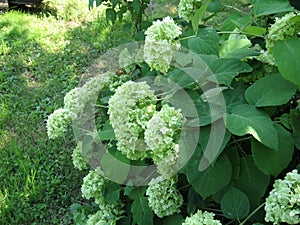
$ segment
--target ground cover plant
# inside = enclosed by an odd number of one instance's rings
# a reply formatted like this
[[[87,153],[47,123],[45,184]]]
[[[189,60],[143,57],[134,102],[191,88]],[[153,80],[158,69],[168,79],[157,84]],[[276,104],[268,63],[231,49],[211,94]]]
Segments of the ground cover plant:
[[[178,6],[178,16],[124,26],[134,28],[127,32],[136,42],[131,42],[112,49],[98,59],[99,49],[105,43],[105,38],[100,40],[98,34],[109,28],[98,27],[100,23],[93,21],[86,28],[89,32],[72,27],[64,37],[73,37],[74,48],[68,49],[66,43],[62,43],[63,54],[54,54],[54,65],[47,73],[39,60],[30,68],[31,80],[25,77],[26,85],[32,88],[30,81],[39,81],[46,84],[39,94],[48,96],[39,111],[28,109],[28,100],[23,102],[26,106],[13,104],[15,96],[22,97],[24,89],[10,89],[3,83],[3,123],[9,132],[3,129],[4,148],[9,145],[15,158],[8,154],[2,163],[10,170],[13,165],[26,165],[15,181],[7,174],[3,174],[3,188],[1,192],[1,220],[9,224],[19,223],[38,224],[138,224],[142,225],[159,224],[299,224],[299,217],[299,144],[299,85],[300,24],[299,13],[286,1],[240,1],[236,6],[226,1],[181,1]],[[11,124],[12,116],[24,117],[23,124],[33,117],[32,110],[37,117],[30,130],[34,136],[21,125]],[[51,169],[54,161],[57,165],[51,173],[38,164],[34,164],[40,171],[30,170],[36,151]],[[24,140],[28,140],[31,154],[26,161],[20,149]],[[58,183],[49,185],[65,193],[45,191],[49,181]],[[71,209],[74,221],[70,222],[70,213],[65,206],[66,200],[73,202]],[[12,114],[12,106],[17,107],[21,114]],[[11,133],[21,135],[19,139],[6,136]],[[42,137],[37,136],[35,127],[40,127]],[[74,41],[78,31],[82,35],[80,41]],[[10,50],[9,42],[4,42],[4,50]],[[14,186],[10,185],[21,181],[25,173],[24,183]],[[83,78],[79,83],[77,74],[85,73]],[[44,206],[47,213],[35,213]],[[10,77],[13,72],[3,72],[5,78]],[[21,214],[25,210],[31,210],[33,215]],[[50,219],[48,210],[50,203],[53,215]],[[16,205],[21,197],[24,206]],[[44,136],[46,126],[49,140]],[[29,100],[38,93],[34,90]],[[72,160],[77,172],[72,169]],[[44,171],[45,177],[38,177]],[[53,179],[58,174],[64,176]],[[46,78],[40,74],[49,74]],[[8,57],[7,52],[1,56]]]
[[[51,9],[61,12],[57,14],[49,14],[49,10],[41,13],[36,10],[32,13],[15,10],[1,12],[0,17],[0,224],[74,224],[70,207],[72,203],[79,202],[85,203],[81,196],[80,189],[83,174],[74,170],[71,159],[71,153],[74,147],[71,135],[62,140],[49,141],[47,137],[45,122],[48,116],[56,108],[62,105],[64,93],[77,86],[82,74],[85,70],[99,54],[119,41],[126,37],[126,33],[111,31],[112,27],[106,23],[106,18],[99,13],[88,11],[81,14],[76,11],[76,16],[68,13],[68,18],[63,16],[61,9]],[[116,24],[115,29],[122,26]],[[87,3],[83,2],[87,10]]]
[[[220,1],[189,1],[181,0],[178,7],[179,18],[166,17],[155,21],[144,30],[144,42],[126,44],[109,56],[117,55],[109,59],[119,66],[99,75],[91,73],[92,78],[82,85],[68,92],[64,98],[64,107],[54,111],[47,120],[48,136],[54,139],[63,135],[71,123],[78,143],[73,153],[73,164],[80,170],[88,168],[89,172],[83,180],[82,195],[88,199],[94,199],[99,208],[97,212],[88,216],[80,211],[76,212],[78,224],[249,224],[282,223],[299,224],[299,174],[296,168],[299,164],[299,107],[297,103],[299,86],[299,65],[296,61],[299,51],[300,41],[299,37],[300,19],[299,13],[286,1],[274,1],[269,5],[264,1],[249,1],[243,10],[227,6],[237,13],[230,14],[219,27],[208,26],[215,15],[222,12],[227,7]]]

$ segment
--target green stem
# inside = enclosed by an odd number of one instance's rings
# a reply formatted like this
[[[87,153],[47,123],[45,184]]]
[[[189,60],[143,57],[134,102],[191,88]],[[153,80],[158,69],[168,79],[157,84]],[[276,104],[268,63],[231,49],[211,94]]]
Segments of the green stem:
[[[262,204],[255,209],[249,216],[245,218],[245,220],[241,223],[238,225],[243,225],[257,212],[266,204],[264,203]]]
[[[246,32],[241,32],[243,31],[239,32],[235,32],[227,31],[222,31],[220,32],[216,32],[219,34],[236,34],[240,35],[241,34],[248,35],[252,35],[252,36],[264,38],[264,36],[263,35],[259,35]]]

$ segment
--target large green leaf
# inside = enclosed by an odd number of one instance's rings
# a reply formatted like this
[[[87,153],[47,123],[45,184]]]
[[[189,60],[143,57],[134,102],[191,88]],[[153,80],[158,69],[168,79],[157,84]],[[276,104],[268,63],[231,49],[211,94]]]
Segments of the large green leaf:
[[[258,80],[247,89],[245,93],[245,97],[249,104],[255,105],[256,107],[269,106],[274,106],[281,105],[287,103],[290,99],[295,93],[297,89],[295,85],[290,82],[286,80],[279,74],[272,74]]]
[[[148,205],[148,201],[146,197],[140,197],[133,202],[131,206],[131,211],[133,215],[133,218],[136,223],[140,225],[153,225],[153,214]]]
[[[293,134],[292,134],[295,144],[296,148],[300,150],[300,111],[298,110],[291,110],[290,115],[290,122],[293,132]]]
[[[233,185],[245,193],[252,204],[257,205],[260,201],[260,199],[264,196],[266,191],[269,184],[270,177],[261,172],[255,165],[251,156],[246,156],[248,157],[241,158],[240,173],[240,177],[239,179],[234,181]]]
[[[217,161],[205,170],[200,172],[198,169],[200,160],[200,156],[198,159],[194,160],[188,164],[187,171],[187,177],[190,184],[192,184],[197,193],[204,198],[205,198],[217,192],[228,184],[230,181],[232,173],[232,167],[230,162],[227,156],[224,154],[217,159]]]
[[[253,9],[255,16],[259,16],[266,15],[274,14],[282,12],[292,11],[294,10],[290,5],[288,0],[256,0],[251,2],[255,3],[254,4]]]
[[[106,202],[110,204],[112,203],[116,203],[119,199],[120,195],[120,187],[117,183],[111,182],[110,182],[105,185],[105,186],[103,195]]]
[[[279,140],[278,151],[275,151],[263,145],[254,139],[251,141],[252,151],[252,155],[255,163],[258,168],[263,172],[268,175],[278,176],[281,171],[287,167],[290,162],[291,162],[294,150],[294,141],[290,133],[283,128],[282,126],[275,124],[275,128],[277,131]]]
[[[163,223],[163,225],[181,225],[184,220],[184,219],[181,214],[176,214],[174,215],[173,215],[166,217]]]
[[[213,61],[209,64],[209,67],[213,73],[214,74],[207,79],[214,81],[217,80],[218,83],[230,86],[231,83],[234,77],[238,75],[239,73],[250,72],[252,71],[252,66],[251,68],[248,64],[237,59],[220,58]]]
[[[210,126],[207,126],[200,129],[199,137],[198,142],[204,150],[203,155],[209,162],[210,163],[214,162],[222,152],[225,148],[231,137],[231,134],[225,128],[223,134],[216,133],[220,130],[218,129],[217,131]],[[221,120],[219,120],[212,124],[212,126],[220,126],[220,125],[216,123],[225,123]],[[222,137],[222,143],[220,140]],[[223,135],[223,137],[220,136]]]
[[[241,39],[243,38],[239,39],[229,39],[224,42],[221,46],[220,49],[219,54],[221,58],[234,58],[241,59],[248,56],[254,56],[259,54],[255,51],[248,48],[251,46],[251,42],[247,39]]]
[[[195,53],[200,54],[214,55],[218,55],[219,44],[219,40],[218,35],[215,30],[214,30],[210,28],[202,28],[204,29],[200,29],[198,35],[192,38],[188,38],[187,44],[188,48]]]
[[[265,113],[256,109],[254,106],[243,104],[244,105],[239,105],[232,108],[231,112],[227,116],[226,121],[227,129],[232,133],[236,135],[241,136],[248,134],[250,134],[258,141],[272,149],[278,149],[278,141],[277,132],[273,125],[273,123],[269,116]]]
[[[225,193],[221,201],[221,208],[224,215],[226,217],[230,219],[241,219],[245,218],[248,214],[250,210],[250,203],[245,193],[236,188],[232,187]]]
[[[284,78],[292,82],[298,86],[299,89],[300,87],[300,66],[299,62],[300,54],[300,38],[296,38],[285,41],[278,41],[275,45],[273,50],[273,54],[275,59],[276,66],[277,65],[280,72]]]
[[[115,135],[114,130],[108,120],[103,126],[102,130],[98,132],[98,135],[101,141],[111,140],[115,140]]]

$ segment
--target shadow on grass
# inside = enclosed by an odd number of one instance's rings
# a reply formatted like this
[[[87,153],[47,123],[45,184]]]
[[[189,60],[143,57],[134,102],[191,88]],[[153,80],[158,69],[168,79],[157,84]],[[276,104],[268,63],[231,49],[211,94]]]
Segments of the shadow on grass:
[[[122,38],[127,37],[127,33],[123,33],[121,24],[111,27],[106,25],[105,20],[99,17],[97,21],[84,23],[80,25],[45,18],[38,18],[34,15],[28,15],[18,12],[9,12],[0,16],[0,132],[0,163],[1,167],[0,180],[0,224],[74,224],[70,210],[70,204],[82,201],[80,189],[82,181],[83,172],[76,171],[73,166],[71,156],[74,146],[74,141],[71,133],[62,140],[48,140],[45,125],[45,121],[50,113],[62,106],[64,94],[77,85],[82,75],[91,64],[107,49],[117,44]],[[57,26],[63,23],[64,32],[60,32]]]

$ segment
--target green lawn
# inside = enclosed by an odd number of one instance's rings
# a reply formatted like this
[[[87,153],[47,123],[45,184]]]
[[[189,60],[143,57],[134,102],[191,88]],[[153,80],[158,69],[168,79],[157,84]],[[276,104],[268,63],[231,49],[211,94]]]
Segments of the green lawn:
[[[59,16],[55,18],[47,13],[32,14],[15,11],[0,14],[0,224],[74,224],[70,210],[70,204],[78,202],[84,203],[80,191],[83,175],[73,167],[71,156],[75,143],[71,135],[63,139],[53,141],[47,138],[45,122],[50,113],[62,106],[65,93],[77,85],[82,75],[98,56],[108,48],[115,45],[128,35],[122,31],[120,24],[109,26],[101,13],[95,14],[88,12],[83,15],[69,16]]]

